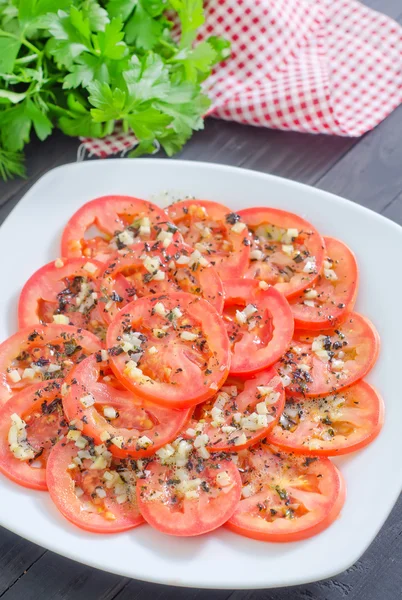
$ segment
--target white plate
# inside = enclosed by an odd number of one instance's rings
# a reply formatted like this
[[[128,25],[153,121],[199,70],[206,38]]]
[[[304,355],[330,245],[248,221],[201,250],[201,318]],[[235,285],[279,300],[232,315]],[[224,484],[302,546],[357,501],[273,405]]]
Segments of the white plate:
[[[104,570],[147,581],[184,586],[211,588],[263,588],[299,584],[330,577],[351,566],[362,554],[376,535],[392,508],[402,487],[402,469],[400,457],[402,406],[400,395],[400,304],[402,281],[395,260],[402,248],[402,228],[367,209],[325,192],[279,178],[246,170],[211,164],[155,159],[125,160],[119,159],[62,166],[49,172],[34,185],[13,211],[0,230],[0,251],[3,281],[0,299],[0,340],[4,339],[16,330],[16,304],[21,287],[34,270],[58,255],[61,231],[68,218],[85,202],[97,196],[115,193],[149,198],[163,190],[219,201],[236,210],[253,205],[268,205],[293,211],[309,220],[324,234],[341,238],[355,251],[360,266],[361,280],[357,309],[369,317],[378,328],[382,341],[380,359],[368,378],[382,392],[386,405],[385,425],[379,437],[363,451],[337,461],[346,479],[348,490],[346,504],[336,522],[320,535],[306,541],[281,545],[263,543],[243,538],[223,529],[198,538],[183,539],[164,536],[146,525],[127,533],[108,536],[85,533],[62,519],[46,493],[26,490],[0,477],[0,525],[40,545],[67,557]]]

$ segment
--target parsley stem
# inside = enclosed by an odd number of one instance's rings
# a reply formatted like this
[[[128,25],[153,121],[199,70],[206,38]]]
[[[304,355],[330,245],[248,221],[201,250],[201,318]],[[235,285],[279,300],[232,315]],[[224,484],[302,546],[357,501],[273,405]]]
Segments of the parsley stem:
[[[35,54],[40,55],[42,54],[42,51],[40,50],[30,42],[24,38],[11,33],[1,29],[0,32],[1,37],[7,37],[12,38],[18,40],[21,44],[25,46],[35,53]]]
[[[30,42],[24,38],[21,38],[21,43],[24,45],[40,57],[44,53],[41,51],[35,46]]]

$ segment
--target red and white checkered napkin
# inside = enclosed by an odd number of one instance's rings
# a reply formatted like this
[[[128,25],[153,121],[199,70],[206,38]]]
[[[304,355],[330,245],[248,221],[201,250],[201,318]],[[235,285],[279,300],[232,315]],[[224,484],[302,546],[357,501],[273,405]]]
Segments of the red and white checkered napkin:
[[[211,114],[215,117],[253,125],[315,133],[324,133],[348,136],[359,136],[374,127],[402,102],[402,28],[393,20],[364,6],[355,0],[206,0],[206,20],[198,39],[216,35],[230,39],[232,46],[232,56],[217,68],[205,83],[205,89],[212,101]],[[85,149],[99,157],[129,150],[135,143],[135,137],[117,132],[101,141],[81,137]]]

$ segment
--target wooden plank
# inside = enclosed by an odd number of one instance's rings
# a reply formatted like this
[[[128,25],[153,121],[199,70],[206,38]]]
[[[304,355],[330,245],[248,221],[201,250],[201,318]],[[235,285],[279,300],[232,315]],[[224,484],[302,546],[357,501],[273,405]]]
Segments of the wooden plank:
[[[33,564],[29,570],[25,573],[6,591],[0,597],[4,600],[42,600],[50,598],[60,600],[112,600],[130,580],[90,568],[47,551],[41,559]]]
[[[400,225],[402,225],[402,192],[395,198],[382,210],[382,214],[388,218],[394,221]]]
[[[401,146],[402,116],[402,104],[386,120],[379,124],[377,128],[363,138],[358,145],[350,149],[327,174],[318,180],[317,187],[333,192],[380,212],[393,200],[402,189]]]
[[[305,134],[260,128],[209,118],[206,123],[204,131],[196,133],[177,158],[210,162],[217,162],[271,173],[306,183],[313,184],[331,168],[346,152],[359,141],[355,138],[345,138],[321,135]]]
[[[26,541],[18,536],[0,527],[0,598],[4,591],[14,584],[21,575],[26,570],[45,553],[44,549],[36,545]]]

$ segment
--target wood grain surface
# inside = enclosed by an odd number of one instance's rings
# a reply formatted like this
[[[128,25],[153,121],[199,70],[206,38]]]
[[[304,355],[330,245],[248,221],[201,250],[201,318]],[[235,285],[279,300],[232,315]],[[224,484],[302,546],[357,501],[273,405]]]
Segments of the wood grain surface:
[[[383,528],[363,557],[347,571],[332,579],[303,586],[255,592],[190,590],[144,583],[101,572],[58,556],[0,528],[0,599],[9,600],[149,600],[264,600],[402,600],[402,498],[400,498]],[[343,196],[382,214],[402,225],[402,105],[374,130],[362,138],[342,138],[267,130],[209,119],[204,131],[197,133],[177,158],[228,164],[275,174],[315,186]],[[44,143],[32,142],[27,153],[28,179],[0,183],[0,224],[34,182],[50,168],[76,160],[78,141],[57,133]],[[387,14],[402,22],[402,0],[367,0],[366,4]]]

